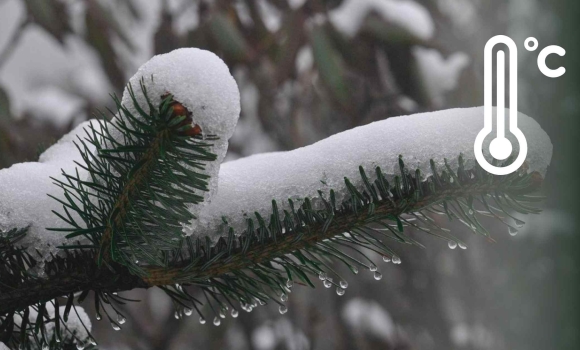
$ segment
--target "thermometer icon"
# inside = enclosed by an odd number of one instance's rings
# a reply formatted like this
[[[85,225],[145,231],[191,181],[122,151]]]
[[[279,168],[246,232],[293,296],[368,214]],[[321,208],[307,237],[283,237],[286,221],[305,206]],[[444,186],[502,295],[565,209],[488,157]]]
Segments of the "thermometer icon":
[[[484,128],[480,131],[475,140],[474,149],[476,159],[483,169],[495,175],[507,175],[517,170],[525,161],[527,154],[527,141],[524,135],[518,127],[517,121],[518,113],[518,96],[517,81],[518,77],[517,46],[511,38],[503,35],[499,35],[492,38],[486,43],[484,55]],[[483,141],[493,130],[493,76],[493,48],[498,44],[505,44],[509,50],[509,130],[516,138],[519,144],[519,153],[514,162],[504,167],[494,166],[486,160],[483,154]],[[506,74],[505,69],[506,59],[504,50],[498,50],[497,55],[497,73],[496,90],[497,94],[496,123],[496,137],[491,141],[489,149],[491,155],[498,160],[505,160],[511,155],[513,147],[510,141],[505,136],[505,90]]]

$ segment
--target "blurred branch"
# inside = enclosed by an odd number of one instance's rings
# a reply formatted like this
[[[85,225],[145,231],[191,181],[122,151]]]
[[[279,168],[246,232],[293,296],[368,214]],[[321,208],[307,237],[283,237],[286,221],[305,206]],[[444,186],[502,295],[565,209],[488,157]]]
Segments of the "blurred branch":
[[[14,51],[23,33],[25,28],[29,23],[29,18],[25,17],[14,31],[8,41],[4,48],[0,53],[0,69],[3,65]]]

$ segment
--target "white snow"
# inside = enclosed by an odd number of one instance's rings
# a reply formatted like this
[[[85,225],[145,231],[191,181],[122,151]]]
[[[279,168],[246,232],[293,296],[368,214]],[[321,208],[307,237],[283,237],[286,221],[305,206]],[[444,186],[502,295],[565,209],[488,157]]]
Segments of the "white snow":
[[[420,169],[424,177],[431,174],[429,160],[433,159],[443,171],[444,158],[448,158],[451,167],[456,169],[458,154],[463,153],[468,168],[475,164],[473,146],[476,135],[483,128],[483,107],[463,109],[456,109],[391,118],[347,131],[330,137],[312,145],[291,151],[260,154],[222,164],[219,176],[219,191],[210,204],[204,207],[188,232],[200,236],[208,235],[215,238],[224,232],[222,217],[226,217],[230,226],[239,234],[245,229],[244,214],[252,215],[256,212],[268,219],[272,200],[276,200],[280,210],[288,208],[287,199],[297,200],[308,196],[317,202],[319,189],[328,195],[329,189],[335,189],[338,204],[348,195],[344,185],[344,177],[348,177],[358,189],[363,189],[358,167],[362,165],[370,179],[374,181],[374,169],[378,164],[389,177],[399,173],[398,156],[403,155],[406,166],[410,169]],[[518,125],[527,138],[529,170],[545,174],[551,159],[552,145],[548,136],[534,120],[520,113]],[[484,154],[489,155],[488,148],[491,136],[484,142]],[[514,137],[510,136],[515,151],[519,149]]]
[[[147,105],[139,83],[143,78],[150,100],[154,105],[158,105],[162,100],[161,96],[169,92],[192,113],[193,123],[199,125],[205,135],[213,134],[218,136],[219,140],[213,142],[212,152],[217,155],[217,160],[206,165],[205,173],[211,176],[209,192],[203,193],[205,200],[209,202],[217,189],[217,176],[228,147],[228,141],[232,135],[240,114],[240,94],[236,83],[225,63],[212,52],[194,48],[181,48],[166,54],[155,56],[141,67],[129,82],[133,87],[139,105]],[[121,103],[136,116],[140,114],[134,109],[134,105],[126,88]],[[204,203],[200,205],[191,205],[190,210],[195,216]]]
[[[352,328],[360,332],[369,334],[389,342],[392,340],[395,334],[395,324],[387,311],[383,309],[381,305],[374,301],[367,300],[360,298],[353,298],[347,302],[342,311],[342,317],[345,323],[349,325]]]
[[[432,102],[438,107],[443,106],[445,99],[445,94],[457,88],[459,78],[462,72],[470,64],[470,58],[464,52],[458,52],[451,54],[446,60],[438,50],[415,46],[412,50],[414,56],[417,62],[419,72],[423,80],[425,88]]]
[[[433,21],[427,9],[415,1],[403,0],[345,0],[340,6],[330,12],[330,19],[336,28],[352,38],[357,34],[364,21],[370,13],[377,13],[386,21],[391,23],[405,30],[409,33],[422,40],[428,40],[432,38],[435,30]]]
[[[61,169],[70,174],[74,174],[75,168],[74,160],[82,163],[82,158],[73,143],[77,135],[84,137],[83,127],[88,127],[89,122],[84,122],[43,153],[40,157],[38,162],[29,162],[16,164],[9,168],[0,170],[0,230],[6,230],[29,227],[29,232],[22,243],[32,249],[37,249],[46,257],[52,252],[57,252],[56,246],[64,242],[65,238],[63,233],[47,231],[45,228],[65,227],[65,223],[50,211],[53,210],[62,212],[60,205],[46,194],[50,194],[59,198],[63,198],[61,189],[54,185],[50,177],[54,177],[63,180]]]

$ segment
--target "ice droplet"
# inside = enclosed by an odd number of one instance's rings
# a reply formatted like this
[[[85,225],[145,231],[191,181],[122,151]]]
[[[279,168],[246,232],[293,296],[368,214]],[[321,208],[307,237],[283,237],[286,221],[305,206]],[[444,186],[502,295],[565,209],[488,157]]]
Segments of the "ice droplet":
[[[95,317],[97,321],[101,321],[102,319],[102,318],[101,314],[97,312],[95,316]]]
[[[288,300],[288,295],[284,293],[282,293],[280,297],[280,299],[283,303],[284,302]]]
[[[213,323],[215,326],[219,326],[221,323],[221,322],[220,318],[216,316],[213,321]]]
[[[327,278],[327,274],[324,272],[320,272],[318,277],[319,277],[320,280],[325,280]]]
[[[521,220],[517,219],[515,219],[515,224],[517,228],[522,228],[525,224],[525,222]]]
[[[119,314],[117,316],[117,323],[120,323],[118,324],[123,325],[125,322],[126,324],[126,319],[123,315]]]
[[[224,310],[222,310],[224,309],[220,310],[219,315],[220,318],[226,318],[226,315]]]
[[[234,309],[233,310],[232,308],[231,315],[233,318],[237,318],[239,315],[239,314],[238,310]]]
[[[354,274],[358,274],[358,270],[359,271],[357,267],[356,266],[352,266],[352,267],[351,269]]]
[[[185,308],[184,310],[184,314],[187,316],[191,316],[193,312],[193,310],[189,308]]]
[[[286,287],[290,289],[291,288],[293,287],[294,283],[292,280],[288,279],[286,283]]]
[[[78,343],[77,341],[76,348],[78,350],[83,350],[85,349],[85,345],[79,341]]]
[[[456,249],[457,245],[457,242],[453,241],[448,241],[448,247],[451,249]]]
[[[401,264],[401,260],[400,257],[399,257],[395,255],[392,257],[392,261],[393,263],[399,265],[397,264]]]
[[[348,283],[347,281],[341,280],[339,283],[340,287],[343,289],[347,289],[349,284]]]
[[[391,259],[387,256],[383,256],[383,261],[387,263],[391,262]]]
[[[113,322],[111,324],[112,328],[116,331],[118,331],[122,328],[119,325]]]
[[[203,325],[204,324],[206,323],[206,319],[204,317],[200,317],[199,322],[199,323]]]
[[[281,305],[279,308],[279,310],[280,314],[284,314],[287,313],[288,309],[286,305]]]
[[[380,272],[376,271],[374,273],[374,279],[377,280],[381,280],[382,278],[382,274]]]
[[[377,266],[373,264],[374,265],[370,265],[369,270],[372,272],[374,272],[378,270],[378,267]]]
[[[461,243],[458,243],[459,248],[463,249],[467,249],[467,246],[463,243],[459,242]]]
[[[508,227],[510,228],[508,230],[510,235],[512,236],[516,236],[518,234],[518,230],[512,227]]]
[[[175,311],[174,315],[175,319],[180,319],[181,317],[179,311]]]
[[[330,288],[332,285],[331,281],[327,279],[328,280],[324,280],[323,283],[324,287],[326,288]]]
[[[473,215],[474,213],[475,212],[471,209],[469,209],[468,213],[470,214],[468,215]]]
[[[337,295],[341,296],[345,294],[345,289],[341,288],[342,287],[337,287],[336,291]]]

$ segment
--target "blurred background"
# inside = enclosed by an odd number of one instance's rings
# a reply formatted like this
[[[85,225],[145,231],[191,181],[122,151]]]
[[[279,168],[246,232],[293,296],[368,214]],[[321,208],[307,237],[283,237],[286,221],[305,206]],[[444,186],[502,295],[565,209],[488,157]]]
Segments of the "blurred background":
[[[242,113],[228,153],[229,160],[262,152],[295,149],[349,128],[390,117],[447,108],[483,105],[483,48],[487,40],[496,34],[508,34],[520,47],[520,111],[536,119],[552,138],[554,154],[545,185],[545,213],[530,219],[515,238],[510,236],[506,227],[489,222],[497,242],[491,243],[456,225],[450,225],[468,244],[468,250],[450,250],[444,241],[416,235],[427,248],[392,246],[404,262],[400,265],[380,264],[383,280],[375,281],[369,271],[351,277],[344,297],[324,288],[295,288],[290,296],[289,313],[280,316],[276,307],[265,306],[223,322],[220,327],[199,324],[197,317],[175,320],[172,303],[160,290],[136,291],[124,295],[143,300],[126,308],[129,319],[122,332],[115,332],[107,322],[96,322],[89,300],[84,306],[92,317],[94,333],[103,349],[250,349],[254,350],[347,349],[580,349],[579,262],[577,156],[580,102],[578,69],[579,1],[569,0],[267,0],[0,0],[0,170],[18,162],[35,161],[40,153],[76,125],[94,115],[95,111],[113,107],[109,94],[120,94],[129,77],[150,57],[181,47],[198,47],[213,51],[227,63],[241,90]],[[537,53],[523,50],[524,39],[534,35],[542,48],[549,45],[563,45],[568,55],[547,60],[550,67],[566,66],[567,74],[556,80],[541,75],[536,64]]]

